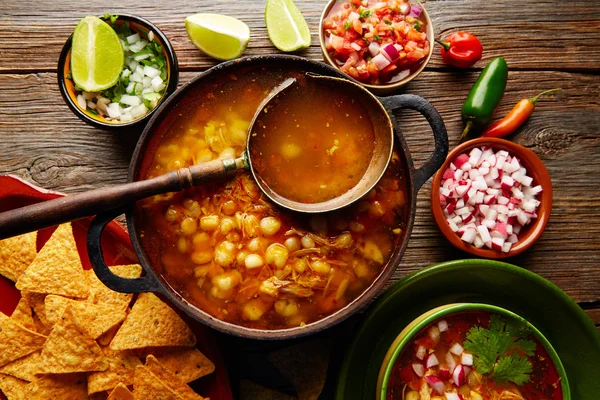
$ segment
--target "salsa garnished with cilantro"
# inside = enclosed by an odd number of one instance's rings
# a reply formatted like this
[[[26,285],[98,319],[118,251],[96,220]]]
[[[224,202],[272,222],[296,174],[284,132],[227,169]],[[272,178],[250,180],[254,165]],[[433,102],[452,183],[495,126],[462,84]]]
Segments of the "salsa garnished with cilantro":
[[[457,313],[440,319],[423,330],[407,345],[398,358],[389,382],[387,400],[559,400],[563,397],[558,373],[543,345],[538,341],[526,325],[518,321],[487,312],[478,311]]]

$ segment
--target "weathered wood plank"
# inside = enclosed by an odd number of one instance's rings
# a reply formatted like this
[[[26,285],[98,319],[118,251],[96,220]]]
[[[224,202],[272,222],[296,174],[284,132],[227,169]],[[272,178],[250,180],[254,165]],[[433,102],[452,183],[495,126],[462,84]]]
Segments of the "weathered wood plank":
[[[579,302],[600,301],[600,269],[596,266],[600,256],[600,188],[595,178],[600,172],[600,110],[600,76],[557,72],[512,72],[507,92],[496,115],[503,115],[520,98],[533,95],[543,89],[561,86],[565,89],[560,100],[540,102],[532,118],[512,139],[534,150],[548,167],[554,183],[554,206],[549,226],[539,242],[526,253],[508,261],[529,269],[551,280]],[[46,188],[75,192],[125,181],[130,157],[137,138],[135,134],[105,132],[88,126],[72,114],[61,98],[56,85],[56,76],[53,72],[27,75],[0,74],[0,135],[2,142],[0,156],[0,174],[13,173]],[[390,285],[406,274],[431,263],[460,258],[469,258],[468,254],[455,251],[437,229],[430,215],[429,186],[425,185],[418,197],[418,206],[413,233],[408,249]],[[427,97],[439,110],[447,124],[452,146],[456,144],[461,127],[460,116],[461,104],[477,74],[472,72],[457,77],[454,73],[426,72],[421,80],[412,83],[406,90]],[[417,164],[428,158],[433,141],[422,118],[409,114],[400,114],[403,130]],[[183,73],[181,82],[187,82],[196,73]]]
[[[600,2],[576,1],[566,4],[559,0],[528,2],[517,0],[506,0],[501,3],[482,0],[448,1],[429,1],[425,5],[432,18],[436,35],[443,37],[458,30],[468,30],[480,38],[484,46],[484,60],[476,65],[483,66],[487,60],[501,55],[506,58],[511,69],[598,70],[600,63],[600,49],[597,44],[597,38],[600,33]],[[172,0],[160,6],[124,0],[107,9],[106,4],[87,1],[78,2],[78,9],[74,8],[72,2],[65,0],[50,2],[25,2],[17,0],[3,0],[0,16],[0,71],[55,71],[60,50],[79,19],[85,15],[98,15],[106,12],[135,14],[153,21],[171,40],[184,70],[199,70],[214,65],[215,61],[200,53],[187,38],[183,23],[185,17],[196,12],[212,12],[223,13],[238,17],[251,27],[252,40],[245,55],[278,53],[269,41],[264,23],[264,2],[213,2],[209,4],[179,0]],[[297,2],[311,28],[313,45],[299,54],[312,58],[322,59],[318,42],[318,27],[321,12],[327,2],[323,0],[305,0]],[[427,69],[444,67],[437,48]]]

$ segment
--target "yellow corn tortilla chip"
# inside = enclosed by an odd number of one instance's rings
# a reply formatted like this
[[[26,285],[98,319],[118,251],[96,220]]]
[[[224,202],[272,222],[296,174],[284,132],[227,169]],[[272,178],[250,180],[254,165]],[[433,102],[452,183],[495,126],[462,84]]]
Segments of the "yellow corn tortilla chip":
[[[133,294],[119,293],[114,291],[105,286],[97,277],[92,269],[85,271],[88,281],[90,294],[86,301],[95,304],[104,305],[109,306],[116,310],[123,310],[127,309],[133,297]],[[122,265],[110,267],[110,270],[115,274],[121,277],[131,279],[141,277],[142,267],[138,264],[133,264],[131,265]]]
[[[26,387],[25,399],[46,400],[88,400],[85,375],[81,374],[62,374],[60,375],[44,375],[37,378]]]
[[[34,293],[26,291],[21,292],[22,297],[26,299],[26,300],[33,309],[34,312],[44,325],[47,327],[49,326],[46,316],[45,305],[45,300],[46,294]]]
[[[214,372],[215,366],[209,359],[196,348],[178,348],[176,349],[159,349],[153,354],[164,367],[172,372],[181,380],[188,383]]]
[[[120,382],[126,385],[132,385],[134,381],[135,369],[138,365],[142,365],[141,361],[137,357],[126,351],[113,351],[106,347],[101,349],[107,358],[109,363],[108,370],[100,372],[94,372],[88,375],[88,394],[96,393],[113,389]]]
[[[36,330],[35,331],[40,334],[46,336],[48,336],[51,330],[51,329],[46,326],[36,314],[34,314],[33,317],[34,322]]]
[[[0,366],[3,366],[13,361],[26,356],[42,348],[46,341],[47,337],[27,329],[13,321],[8,317],[0,312]]]
[[[88,302],[78,301],[55,295],[48,295],[45,300],[46,316],[49,324],[52,326],[58,322],[64,311],[69,306],[72,308],[76,324],[86,329],[90,337],[96,339],[103,334],[123,321],[126,316],[126,310],[115,311],[112,307],[87,303]]]
[[[73,309],[69,305],[65,310],[59,322],[55,325],[42,349],[42,373],[55,374],[59,374],[94,371],[105,371],[108,367],[108,361],[95,341],[87,333],[85,329],[76,324]]]
[[[17,306],[9,318],[15,322],[32,331],[36,331],[36,327],[33,318],[32,314],[32,310],[29,303],[25,297],[21,297]]]
[[[133,392],[135,400],[161,399],[162,400],[183,400],[183,398],[172,390],[165,384],[158,379],[149,369],[143,366],[136,367],[134,382],[134,388]]]
[[[4,394],[8,400],[28,400],[25,396],[25,392],[28,382],[14,377],[0,374],[0,389]]]
[[[132,392],[123,384],[119,383],[111,392],[107,400],[134,400],[134,396]]]
[[[36,374],[41,373],[41,351],[37,351],[29,355],[16,360],[0,368],[0,374],[10,375],[23,380],[31,382],[36,378]]]
[[[36,246],[37,232],[31,232],[26,234],[6,239],[0,241],[0,274],[13,281],[16,282],[33,261],[37,254]]]
[[[97,343],[102,347],[109,346],[110,344],[114,338],[120,327],[121,326],[117,325],[112,328],[102,335],[96,339]]]
[[[196,338],[185,322],[171,308],[152,293],[142,293],[138,297],[132,309],[111,343],[110,348],[114,350],[127,350],[148,347],[161,347],[170,346],[193,347],[196,343]]]
[[[145,365],[160,381],[168,386],[168,387],[186,400],[204,400],[204,398],[193,391],[185,382],[180,379],[173,373],[164,367],[153,355],[149,355],[146,359],[146,363]]]
[[[70,297],[83,298],[88,297],[89,291],[87,287],[87,282],[73,236],[71,224],[67,223],[59,226],[38,254],[31,264],[20,277],[15,285],[18,290],[26,290],[31,292],[62,295]]]

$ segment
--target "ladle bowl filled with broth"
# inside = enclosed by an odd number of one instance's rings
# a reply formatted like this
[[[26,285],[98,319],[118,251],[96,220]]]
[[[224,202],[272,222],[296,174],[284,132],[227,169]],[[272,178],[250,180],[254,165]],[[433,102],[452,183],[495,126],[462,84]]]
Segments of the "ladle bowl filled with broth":
[[[129,171],[130,182],[151,178],[177,169],[218,159],[239,158],[247,150],[253,168],[239,171],[231,179],[149,198],[128,209],[99,215],[90,228],[88,247],[92,263],[99,278],[114,290],[125,292],[158,292],[188,316],[224,332],[253,339],[284,339],[311,334],[336,324],[362,307],[382,289],[401,259],[412,229],[418,190],[444,161],[448,148],[446,131],[435,109],[421,97],[408,95],[366,99],[309,77],[307,73],[343,79],[342,74],[328,65],[297,57],[280,55],[249,57],[217,65],[182,87],[158,110],[139,139]],[[125,210],[130,237],[146,275],[133,281],[112,275],[100,256],[100,235],[104,225]],[[397,108],[411,108],[423,114],[432,127],[436,146],[430,159],[421,168],[415,168],[397,121],[387,115]],[[328,212],[301,213],[279,206],[278,196],[289,201],[316,205],[330,202],[354,189],[374,162],[383,162],[384,172],[374,177],[364,196],[358,195],[351,205]],[[315,87],[303,87],[303,97],[290,88],[254,117],[262,101],[278,85],[290,77]],[[378,130],[388,129],[392,152],[381,152]],[[246,149],[248,135],[270,135],[270,140],[256,140]]]

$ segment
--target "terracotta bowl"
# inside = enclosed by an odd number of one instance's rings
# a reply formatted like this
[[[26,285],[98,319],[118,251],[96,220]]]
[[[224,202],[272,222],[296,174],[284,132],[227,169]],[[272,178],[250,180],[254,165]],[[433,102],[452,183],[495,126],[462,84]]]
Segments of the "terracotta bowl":
[[[428,63],[432,55],[434,46],[434,31],[431,19],[424,7],[422,13],[426,22],[426,29],[427,37],[430,42],[430,46],[429,53],[426,58],[422,61],[418,68],[402,79],[391,83],[378,85],[362,83],[345,74],[348,79],[355,81],[367,88],[375,94],[380,95],[388,94],[396,91],[417,77],[424,69]],[[326,7],[324,9],[319,22],[319,40],[323,56],[326,62],[335,68],[339,70],[339,66],[327,51],[325,41],[325,35],[323,27],[323,21],[327,16],[332,7],[341,0],[330,0]],[[417,1],[412,0],[414,4]]]
[[[531,247],[542,234],[548,222],[552,207],[552,184],[549,173],[542,162],[533,151],[507,140],[495,138],[478,138],[466,142],[458,146],[450,152],[445,162],[435,175],[432,182],[431,197],[432,214],[436,223],[443,234],[456,248],[480,257],[498,259],[511,257],[521,253]],[[484,248],[479,249],[472,245],[461,240],[457,233],[453,232],[446,220],[440,201],[440,187],[442,183],[442,175],[451,162],[462,153],[469,152],[474,147],[490,146],[495,150],[505,150],[518,157],[521,163],[527,170],[527,174],[533,178],[532,186],[541,185],[543,190],[537,197],[541,204],[537,210],[538,218],[534,220],[523,228],[518,236],[518,242],[514,244],[508,253]]]
[[[167,64],[167,86],[163,95],[155,107],[143,116],[130,122],[108,121],[101,115],[95,114],[86,109],[81,108],[77,102],[77,93],[73,80],[69,78],[71,64],[70,60],[71,52],[72,34],[67,40],[59,57],[57,74],[59,87],[62,96],[69,107],[77,116],[85,122],[93,126],[107,130],[129,130],[135,127],[143,127],[165,99],[177,89],[178,81],[178,62],[173,48],[166,36],[162,33],[158,27],[146,20],[135,16],[119,14],[115,24],[121,24],[127,21],[132,31],[137,32],[145,39],[150,31],[154,32],[155,39],[162,47]]]

